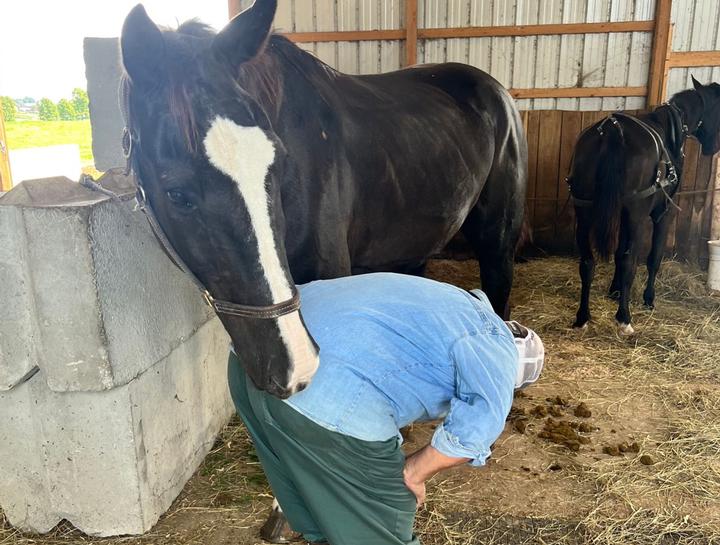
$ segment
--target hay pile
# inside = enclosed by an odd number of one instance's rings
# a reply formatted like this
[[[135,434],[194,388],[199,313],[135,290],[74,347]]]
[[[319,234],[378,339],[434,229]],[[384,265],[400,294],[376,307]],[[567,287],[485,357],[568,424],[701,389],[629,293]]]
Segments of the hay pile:
[[[634,408],[640,401],[652,410],[647,422],[638,423],[641,455],[620,458],[606,456],[564,457],[565,478],[577,482],[578,504],[583,498],[589,507],[568,513],[569,517],[544,517],[540,511],[519,518],[499,505],[487,508],[492,513],[469,511],[467,497],[452,489],[444,489],[442,479],[419,521],[428,544],[560,543],[631,544],[720,544],[720,297],[707,291],[703,274],[677,262],[666,262],[657,282],[656,310],[644,309],[641,304],[646,275],[640,271],[635,284],[632,311],[637,335],[628,339],[617,336],[613,319],[618,305],[604,296],[613,271],[610,265],[598,265],[591,301],[593,321],[585,332],[569,328],[578,307],[580,285],[575,261],[554,257],[517,266],[513,300],[513,317],[535,329],[544,340],[548,351],[547,366],[538,388],[568,389],[582,394],[590,407],[602,407],[608,422],[622,422],[633,431]],[[430,274],[468,288],[478,286],[475,263],[439,262],[432,265]],[[553,449],[539,444],[537,449]]]
[[[649,311],[640,306],[644,275],[638,275],[633,313],[636,337],[619,338],[614,327],[616,304],[603,296],[612,272],[609,265],[598,266],[592,300],[593,323],[583,332],[570,330],[578,304],[579,283],[575,261],[553,257],[517,266],[513,302],[513,316],[536,330],[546,342],[548,358],[541,382],[526,391],[531,399],[516,399],[527,407],[560,394],[575,408],[581,401],[593,411],[591,443],[574,452],[538,437],[545,424],[543,419],[530,417],[521,434],[510,424],[497,443],[490,465],[480,470],[462,468],[429,482],[427,506],[418,513],[417,532],[425,545],[561,544],[720,545],[720,298],[705,291],[703,274],[676,263],[666,263],[657,283],[657,310]],[[257,531],[270,504],[270,493],[244,428],[236,418],[224,431],[208,459],[158,526],[145,537],[98,540],[87,538],[63,524],[47,537],[20,536],[0,517],[0,545],[72,545],[95,543],[134,545],[258,544]],[[428,267],[430,276],[468,288],[477,288],[479,275],[475,262],[435,261]],[[611,442],[637,442],[639,452],[610,457],[602,451]],[[421,444],[433,430],[420,428],[417,444]]]

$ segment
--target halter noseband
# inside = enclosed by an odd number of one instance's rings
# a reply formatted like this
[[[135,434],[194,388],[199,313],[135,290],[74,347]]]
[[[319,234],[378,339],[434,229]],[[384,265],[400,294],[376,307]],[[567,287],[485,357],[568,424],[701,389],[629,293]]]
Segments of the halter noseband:
[[[175,266],[188,276],[201,292],[206,303],[218,314],[247,318],[260,319],[274,319],[291,313],[300,309],[300,299],[299,294],[296,290],[290,299],[276,304],[264,306],[246,305],[214,298],[206,287],[190,269],[174,248],[157,219],[155,214],[148,200],[139,176],[135,176],[137,186],[136,197],[138,208],[142,210],[155,236],[165,253]],[[123,154],[126,161],[126,176],[135,170],[133,156],[139,141],[138,135],[129,125],[127,89],[123,84],[123,113],[126,124],[123,130],[122,142]]]

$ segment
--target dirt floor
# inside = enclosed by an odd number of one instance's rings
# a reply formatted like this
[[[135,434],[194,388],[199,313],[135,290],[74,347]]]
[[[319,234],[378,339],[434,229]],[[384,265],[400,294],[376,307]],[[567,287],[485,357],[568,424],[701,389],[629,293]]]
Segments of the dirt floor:
[[[720,357],[720,297],[707,294],[702,274],[675,263],[667,263],[658,281],[657,309],[653,311],[640,307],[640,275],[633,309],[636,336],[621,339],[614,330],[615,303],[602,296],[610,280],[610,267],[600,266],[592,298],[593,322],[586,331],[571,330],[579,292],[575,262],[554,257],[518,265],[513,296],[513,317],[534,328],[545,341],[548,359],[541,381],[517,395],[504,433],[496,443],[489,464],[482,469],[458,468],[430,481],[427,505],[418,514],[417,531],[426,545],[523,544],[720,544]],[[48,536],[22,536],[12,530],[0,515],[0,545],[68,545],[96,543],[137,545],[204,544],[248,545],[261,543],[256,534],[272,498],[243,427],[235,419],[223,432],[214,449],[168,513],[150,533],[140,538],[92,539],[62,525]],[[468,288],[479,285],[475,262],[435,261],[429,268],[430,276]],[[432,424],[414,425],[406,445],[410,451],[425,443],[432,433]]]

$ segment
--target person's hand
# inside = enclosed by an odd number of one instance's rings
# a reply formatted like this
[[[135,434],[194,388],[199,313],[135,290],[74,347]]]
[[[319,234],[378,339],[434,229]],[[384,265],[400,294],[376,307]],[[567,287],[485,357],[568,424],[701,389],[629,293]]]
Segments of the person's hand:
[[[407,488],[415,495],[418,509],[424,503],[426,496],[426,488],[425,481],[419,478],[412,468],[412,458],[407,460],[404,470],[404,481]]]
[[[407,458],[405,463],[403,475],[405,485],[415,496],[417,500],[417,506],[419,507],[425,502],[426,496],[426,488],[425,481],[440,471],[470,461],[466,458],[459,458],[447,456],[441,453],[429,444]]]

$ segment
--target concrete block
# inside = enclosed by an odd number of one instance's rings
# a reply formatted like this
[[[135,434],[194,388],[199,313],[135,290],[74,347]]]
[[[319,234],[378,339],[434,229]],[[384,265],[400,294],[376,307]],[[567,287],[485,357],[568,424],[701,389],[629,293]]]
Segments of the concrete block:
[[[0,199],[0,225],[10,225],[0,236],[13,240],[0,253],[0,268],[6,269],[16,281],[0,283],[0,300],[14,301],[11,312],[17,314],[17,319],[0,318],[0,385],[6,389],[21,380],[35,366],[40,367],[50,389],[58,392],[106,390],[126,384],[167,355],[213,316],[192,282],[170,262],[155,239],[142,212],[133,210],[133,186],[130,179],[112,172],[102,179],[104,185],[120,193],[126,201],[122,204],[65,179],[35,180],[22,183]]]
[[[36,351],[38,335],[33,312],[34,305],[32,288],[29,281],[28,262],[26,252],[27,246],[21,210],[16,207],[0,211],[0,280],[0,301],[2,301],[2,312],[0,312],[0,391],[9,390],[37,370],[37,356]]]
[[[102,171],[126,165],[122,152],[121,139],[124,122],[119,104],[119,85],[122,72],[120,57],[119,40],[115,38],[84,38],[84,54],[92,131],[92,147],[96,168]]]
[[[64,518],[87,534],[101,536],[142,533],[150,529],[177,496],[212,446],[218,432],[227,421],[233,410],[226,379],[228,337],[217,318],[206,323],[165,358],[126,384],[105,392],[54,392],[48,389],[43,371],[9,391],[0,393],[0,505],[11,524],[21,530],[45,533]]]

